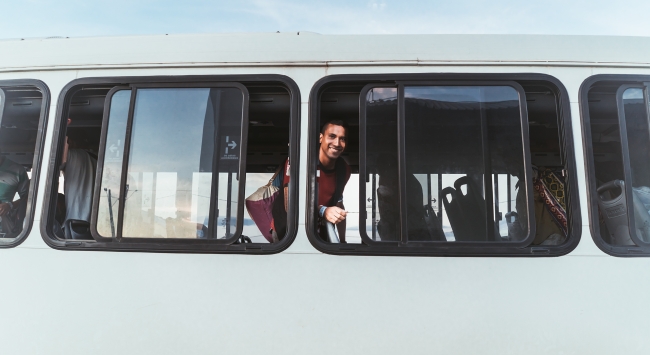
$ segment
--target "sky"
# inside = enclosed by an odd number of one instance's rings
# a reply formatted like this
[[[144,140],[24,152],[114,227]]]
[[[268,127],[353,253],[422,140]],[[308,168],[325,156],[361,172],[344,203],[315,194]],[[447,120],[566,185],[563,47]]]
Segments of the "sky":
[[[466,34],[550,34],[650,36],[650,28],[647,17],[650,12],[650,0],[625,1],[579,0],[487,0],[422,1],[412,0],[372,0],[368,1],[340,0],[321,1],[267,0],[218,1],[212,0],[111,0],[59,0],[55,1],[35,0],[0,0],[0,39],[59,36],[70,37],[158,34],[246,32],[279,32],[310,31],[325,34],[434,34],[443,33]]]

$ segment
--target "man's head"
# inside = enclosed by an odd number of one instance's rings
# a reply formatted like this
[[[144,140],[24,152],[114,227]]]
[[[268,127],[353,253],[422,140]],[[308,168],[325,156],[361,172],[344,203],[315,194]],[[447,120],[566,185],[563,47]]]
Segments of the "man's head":
[[[340,120],[331,120],[324,124],[321,130],[320,137],[320,149],[321,163],[327,163],[321,159],[326,157],[328,161],[334,161],[342,154],[345,149],[347,141],[347,124]]]
[[[73,121],[70,117],[67,120],[66,138],[69,149],[85,149],[91,145],[88,139],[87,134],[85,130],[76,129],[70,130],[70,126]]]

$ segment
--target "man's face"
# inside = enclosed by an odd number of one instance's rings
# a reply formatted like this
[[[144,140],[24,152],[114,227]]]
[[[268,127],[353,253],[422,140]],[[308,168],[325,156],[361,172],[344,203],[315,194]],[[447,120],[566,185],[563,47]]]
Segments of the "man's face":
[[[345,148],[346,144],[346,131],[344,127],[336,125],[330,124],[325,128],[325,132],[320,134],[320,139],[321,151],[329,158],[333,160],[337,159],[343,152]]]

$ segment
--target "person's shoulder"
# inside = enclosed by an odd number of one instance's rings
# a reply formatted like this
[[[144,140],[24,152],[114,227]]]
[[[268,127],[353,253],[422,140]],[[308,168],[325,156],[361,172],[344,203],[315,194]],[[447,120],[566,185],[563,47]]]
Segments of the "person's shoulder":
[[[20,172],[22,172],[26,171],[25,167],[17,163],[10,159],[6,158],[2,165],[2,170],[9,171]]]
[[[85,150],[77,148],[71,148],[73,149],[69,149],[68,152],[69,156],[76,155],[83,155],[88,153]]]
[[[90,159],[94,159],[89,152],[83,149],[75,148],[74,149],[70,149],[68,152],[68,161],[72,160],[89,158]]]

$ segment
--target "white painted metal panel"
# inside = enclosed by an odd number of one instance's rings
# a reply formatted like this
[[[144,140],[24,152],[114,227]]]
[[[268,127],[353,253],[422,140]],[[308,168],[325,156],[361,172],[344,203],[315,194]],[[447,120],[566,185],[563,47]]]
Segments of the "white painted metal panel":
[[[646,38],[608,38],[528,36],[305,36],[268,34],[264,35],[220,35],[8,41],[0,42],[2,52],[0,80],[22,78],[42,79],[53,93],[34,223],[30,236],[17,248],[0,250],[3,301],[0,310],[1,354],[201,354],[205,353],[282,354],[393,354],[470,353],[493,354],[645,354],[650,345],[647,335],[650,324],[648,258],[624,259],[603,254],[591,240],[587,208],[582,138],[578,106],[578,89],[583,80],[594,73],[650,74],[650,69],[550,66],[503,62],[501,66],[463,65],[431,66],[365,65],[361,63],[348,66],[263,66],[267,62],[420,60],[465,61],[475,60],[494,61],[648,62],[650,43]],[[566,86],[570,98],[583,229],[579,247],[567,256],[548,258],[471,258],[331,256],[315,251],[305,236],[306,153],[309,91],[317,80],[329,74],[409,72],[544,73],[555,76]],[[301,93],[301,168],[299,182],[299,234],[290,249],[270,256],[60,251],[49,248],[40,237],[40,222],[59,91],[74,78],[135,75],[256,74],[279,73],[295,79]],[[197,63],[260,62],[256,67],[193,66]],[[135,65],[147,62],[148,69],[92,69],[100,65]],[[24,71],[27,67],[56,67],[57,71]],[[188,63],[185,67],[163,68],[173,63]],[[62,70],[69,65],[80,70]]]

